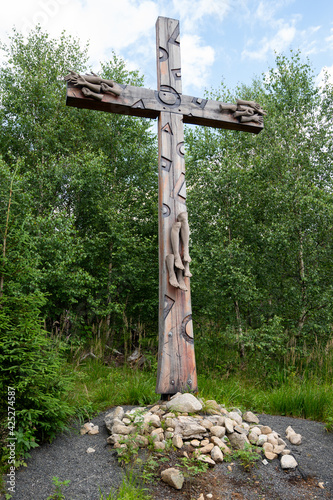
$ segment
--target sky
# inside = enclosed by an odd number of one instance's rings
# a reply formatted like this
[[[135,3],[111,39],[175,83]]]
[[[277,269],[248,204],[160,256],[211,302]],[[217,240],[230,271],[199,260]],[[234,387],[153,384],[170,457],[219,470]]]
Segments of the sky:
[[[6,43],[14,27],[25,36],[38,24],[53,37],[58,38],[62,31],[79,38],[82,46],[89,40],[89,52],[91,68],[98,74],[101,62],[108,62],[113,51],[125,59],[128,69],[138,69],[145,77],[145,87],[156,89],[156,58],[155,25],[158,15],[180,20],[180,29],[183,94],[204,97],[205,90],[217,90],[222,82],[231,89],[242,83],[250,84],[255,76],[260,76],[274,66],[276,53],[288,54],[290,49],[300,50],[304,59],[308,56],[319,84],[325,67],[333,77],[333,0],[93,0],[16,0],[3,3],[0,24],[0,40]]]

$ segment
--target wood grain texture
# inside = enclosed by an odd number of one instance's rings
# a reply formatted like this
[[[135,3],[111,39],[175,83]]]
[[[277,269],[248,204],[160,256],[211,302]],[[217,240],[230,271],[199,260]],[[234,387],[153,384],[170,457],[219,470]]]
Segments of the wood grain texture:
[[[174,286],[170,285],[166,260],[174,259],[171,238],[171,231],[178,217],[186,211],[186,195],[183,124],[187,123],[248,132],[258,134],[263,128],[263,124],[254,122],[241,123],[239,118],[233,116],[232,106],[228,105],[224,109],[221,102],[182,95],[180,44],[179,22],[174,19],[159,17],[156,24],[157,80],[157,90],[115,84],[121,95],[100,93],[93,98],[86,97],[80,88],[72,83],[67,84],[67,105],[76,107],[147,118],[158,118],[159,166],[159,304],[159,344],[156,392],[163,395],[174,394],[179,391],[188,391],[197,392],[197,380],[191,307],[190,278],[184,277],[187,290],[181,290],[176,278]],[[174,241],[179,237],[175,234]]]
[[[221,102],[197,98],[197,97],[182,95],[171,86],[164,85],[157,91],[140,87],[124,86],[121,96],[113,96],[109,94],[104,94],[101,101],[85,97],[79,87],[68,84],[66,104],[70,106],[133,116],[149,118],[157,118],[161,112],[170,110],[173,113],[180,114],[183,118],[183,123],[193,124],[225,129],[237,130],[257,134],[263,129],[263,125],[252,122],[241,124],[238,118],[234,118],[232,112],[225,111],[221,112],[219,107]],[[175,79],[173,72],[171,72],[173,83],[178,89],[182,83]]]

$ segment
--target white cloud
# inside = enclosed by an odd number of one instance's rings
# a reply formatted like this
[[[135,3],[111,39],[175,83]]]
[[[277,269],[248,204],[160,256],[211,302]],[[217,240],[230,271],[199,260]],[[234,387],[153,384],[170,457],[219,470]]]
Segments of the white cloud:
[[[230,10],[230,0],[173,0],[173,9],[179,14],[184,31],[192,31],[196,29],[196,23],[206,16],[213,16],[220,21],[224,19]]]
[[[210,67],[213,65],[215,58],[215,50],[210,46],[202,46],[200,37],[197,35],[183,35],[181,42],[182,72],[182,80],[184,88],[192,86],[200,88],[208,85]]]
[[[7,5],[6,11],[6,27],[1,20],[0,35],[3,39],[5,30],[10,32],[13,24],[25,35],[37,24],[41,24],[42,28],[52,36],[58,37],[64,29],[69,34],[79,37],[82,42],[90,41],[90,55],[92,60],[99,61],[106,59],[106,54],[111,47],[117,52],[135,43],[143,36],[153,29],[158,13],[157,3],[152,0],[139,1],[127,0],[86,0],[82,1],[78,0],[16,0],[14,8]]]
[[[266,37],[262,38],[259,42],[257,41],[251,40],[247,43],[249,48],[245,48],[242,52],[242,59],[247,58],[253,60],[263,60],[276,51],[277,52],[283,52],[287,48],[288,48],[295,38],[296,34],[296,27],[289,24],[285,24],[279,28],[275,35],[270,38]],[[251,50],[250,46],[256,45],[257,48]]]

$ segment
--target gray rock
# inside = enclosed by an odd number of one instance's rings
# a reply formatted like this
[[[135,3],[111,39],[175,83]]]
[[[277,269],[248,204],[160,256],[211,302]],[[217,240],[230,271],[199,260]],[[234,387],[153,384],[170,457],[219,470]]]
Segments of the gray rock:
[[[174,468],[170,468],[163,471],[162,470],[161,477],[162,481],[174,488],[178,490],[180,490],[182,487],[184,483],[184,477],[182,473],[178,470]]]
[[[113,423],[114,425],[114,419],[118,419],[121,421],[123,419],[124,415],[124,411],[122,407],[118,406],[111,412],[107,414],[104,418],[105,423],[108,430],[111,434]]]
[[[237,449],[244,449],[245,443],[246,443],[250,444],[248,439],[246,435],[237,433],[233,433],[228,436],[228,437],[232,446]]]
[[[218,446],[214,446],[214,447],[211,452],[211,457],[216,463],[223,462],[223,454],[221,450]]]
[[[193,413],[198,412],[202,410],[202,405],[199,400],[189,393],[184,393],[186,394],[181,394],[177,395],[167,402],[167,410],[179,411],[184,413],[189,412]]]
[[[226,430],[225,427],[220,426],[216,425],[217,426],[213,426],[210,430],[212,436],[217,436],[215,437],[222,438],[225,434]]]
[[[259,424],[259,420],[257,416],[252,412],[250,411],[248,411],[243,414],[243,420],[249,423],[252,423]]]
[[[291,455],[284,455],[281,457],[281,461],[280,461],[282,469],[294,469],[296,468],[298,464],[294,457]]]

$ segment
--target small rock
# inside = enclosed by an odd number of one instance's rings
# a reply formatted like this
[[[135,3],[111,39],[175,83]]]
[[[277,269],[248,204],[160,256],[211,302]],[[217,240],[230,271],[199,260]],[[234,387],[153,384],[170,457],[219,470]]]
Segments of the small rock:
[[[203,419],[201,423],[202,426],[209,430],[210,429],[213,427],[213,423],[209,420],[207,419]]]
[[[164,439],[164,432],[162,428],[156,428],[158,429],[154,429],[151,433],[151,437],[152,437],[154,441],[163,441]]]
[[[183,446],[183,440],[181,436],[177,435],[175,435],[172,440],[172,443],[176,448],[181,449]]]
[[[209,499],[213,498],[213,495],[210,493],[205,496]]]
[[[169,401],[168,401],[166,406],[168,410],[193,413],[194,412],[198,412],[202,410],[202,405],[199,400],[189,393],[184,393],[186,394],[181,394],[177,395]]]
[[[211,427],[210,431],[212,436],[216,436],[216,437],[220,438],[224,436],[226,431],[225,427],[220,426],[216,425],[216,426]]]
[[[94,424],[90,422],[89,422],[87,423],[86,423],[81,427],[80,434],[83,435],[89,432],[94,426]]]
[[[94,453],[95,451],[96,450],[90,447],[85,451],[88,453]]]
[[[204,497],[203,493],[202,495],[201,493],[197,500],[205,500]]]
[[[278,455],[276,453],[264,450],[266,451],[264,453],[266,458],[270,460],[274,460]]]
[[[160,441],[154,441],[153,446],[156,452],[157,451],[164,451],[166,446],[165,447],[165,443]]]
[[[258,418],[255,414],[250,411],[248,411],[243,414],[243,420],[244,420],[249,423],[253,423],[257,424],[259,423],[259,419]]]
[[[200,448],[199,451],[203,454],[207,454],[211,452],[214,447],[214,444],[213,443],[209,443],[205,446]]]
[[[190,442],[191,446],[192,446],[196,448],[200,446],[201,444],[199,440],[193,440]]]
[[[218,446],[214,446],[212,450],[211,451],[211,457],[216,463],[223,462],[223,454],[222,452]]]
[[[97,425],[92,425],[92,428],[88,431],[88,435],[95,435],[99,433],[99,426]]]
[[[113,411],[109,413],[104,417],[104,421],[109,432],[111,433],[113,424],[114,424],[114,419],[116,418],[120,420],[120,421],[123,419],[124,415],[124,411],[122,407],[118,406]]]
[[[178,470],[174,468],[170,468],[163,471],[162,470],[161,477],[162,481],[166,483],[172,487],[179,490],[182,488],[184,481],[184,477],[182,473]]]
[[[231,419],[236,421],[238,425],[241,425],[242,423],[242,418],[237,411],[231,411],[233,412],[229,412],[229,418],[231,418]]]
[[[232,446],[237,449],[244,449],[245,443],[248,443],[249,445],[249,440],[246,438],[248,437],[243,434],[233,433],[228,436],[228,437]]]
[[[282,469],[294,469],[296,468],[298,464],[294,457],[291,455],[284,455],[283,457],[282,455],[281,461],[280,461]]]
[[[216,465],[216,463],[210,456],[206,455],[200,455],[197,459],[212,466]]]
[[[261,434],[260,436],[259,434],[258,440],[257,442],[258,446],[263,446],[267,441],[267,435],[263,434]]]
[[[225,416],[225,421],[224,425],[225,425],[226,432],[230,434],[234,432],[234,427],[233,422],[230,418],[226,417]]]
[[[296,434],[290,434],[288,438],[291,444],[296,445],[300,445],[302,441],[302,436],[300,434]]]
[[[115,424],[112,428],[112,434],[116,434],[127,435],[131,434],[132,431],[133,433],[134,427],[130,426],[127,426],[119,424]]]
[[[265,435],[269,435],[268,434],[272,433],[272,429],[268,426],[262,426],[261,429],[261,433]]]

